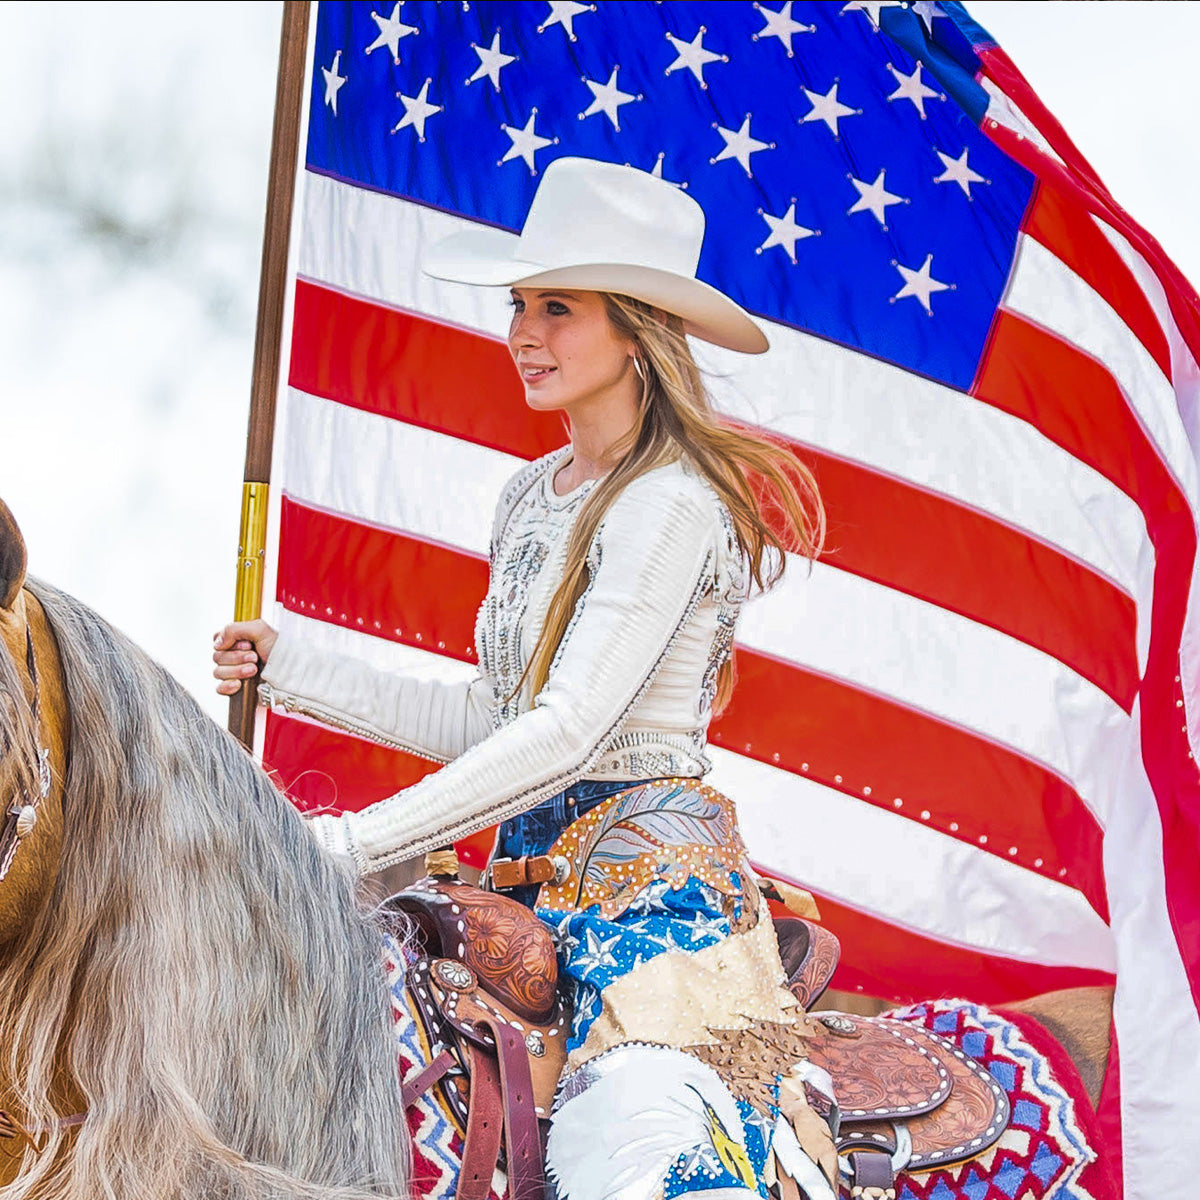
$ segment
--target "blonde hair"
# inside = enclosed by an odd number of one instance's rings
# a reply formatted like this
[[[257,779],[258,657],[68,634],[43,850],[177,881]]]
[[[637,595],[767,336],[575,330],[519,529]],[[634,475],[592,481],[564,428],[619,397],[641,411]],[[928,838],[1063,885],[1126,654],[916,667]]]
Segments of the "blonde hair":
[[[587,555],[604,516],[627,485],[645,473],[684,457],[704,476],[728,511],[755,587],[765,590],[783,573],[786,550],[812,558],[819,553],[825,537],[825,515],[813,474],[788,447],[715,413],[688,344],[681,319],[628,296],[603,293],[608,316],[617,334],[634,341],[644,385],[636,424],[614,449],[619,461],[586,498],[569,540],[562,579],[551,599],[546,619],[525,672],[536,695],[546,683],[559,644],[588,582]],[[714,711],[726,705],[733,688],[732,657],[720,667]]]

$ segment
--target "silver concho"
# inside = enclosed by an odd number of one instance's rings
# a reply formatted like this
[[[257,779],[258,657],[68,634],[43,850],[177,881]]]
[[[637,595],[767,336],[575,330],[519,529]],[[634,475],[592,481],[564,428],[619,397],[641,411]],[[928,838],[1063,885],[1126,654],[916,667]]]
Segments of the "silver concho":
[[[472,972],[463,964],[448,960],[443,960],[438,963],[436,968],[439,979],[449,986],[457,990],[466,990],[473,986],[474,980]]]
[[[816,1014],[818,1020],[834,1033],[844,1036],[855,1036],[858,1032],[857,1024],[851,1019],[843,1014],[830,1012]]]
[[[539,1030],[529,1031],[525,1039],[526,1048],[530,1055],[537,1058],[544,1056],[546,1049],[543,1037]]]

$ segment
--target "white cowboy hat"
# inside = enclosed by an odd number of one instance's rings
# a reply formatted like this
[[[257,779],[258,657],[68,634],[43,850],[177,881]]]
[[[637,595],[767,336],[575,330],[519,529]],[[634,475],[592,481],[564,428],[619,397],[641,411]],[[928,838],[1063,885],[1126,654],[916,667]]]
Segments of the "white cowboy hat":
[[[758,354],[768,350],[768,339],[755,321],[726,295],[695,277],[706,221],[700,204],[672,184],[636,168],[576,157],[561,157],[548,165],[537,189],[520,235],[489,228],[472,229],[444,238],[430,249],[422,270],[437,278],[489,286],[540,285],[626,294],[683,318],[686,333],[726,348]]]

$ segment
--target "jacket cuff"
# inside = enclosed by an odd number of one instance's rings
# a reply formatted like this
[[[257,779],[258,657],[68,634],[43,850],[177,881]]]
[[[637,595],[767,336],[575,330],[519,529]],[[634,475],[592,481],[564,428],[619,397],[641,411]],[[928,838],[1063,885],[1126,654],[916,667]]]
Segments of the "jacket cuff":
[[[370,865],[364,853],[355,842],[347,818],[348,813],[340,816],[320,815],[306,818],[306,824],[322,848],[336,858],[348,861],[360,877],[369,873]]]

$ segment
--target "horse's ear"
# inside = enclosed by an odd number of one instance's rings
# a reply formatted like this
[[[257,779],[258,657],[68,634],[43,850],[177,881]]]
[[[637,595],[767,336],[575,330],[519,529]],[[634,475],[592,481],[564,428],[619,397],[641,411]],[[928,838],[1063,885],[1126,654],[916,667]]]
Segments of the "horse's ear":
[[[0,499],[0,608],[11,609],[16,600],[24,581],[27,562],[26,546],[16,521],[6,504]]]

